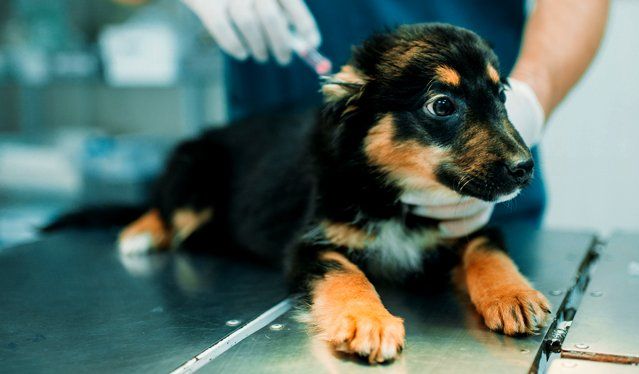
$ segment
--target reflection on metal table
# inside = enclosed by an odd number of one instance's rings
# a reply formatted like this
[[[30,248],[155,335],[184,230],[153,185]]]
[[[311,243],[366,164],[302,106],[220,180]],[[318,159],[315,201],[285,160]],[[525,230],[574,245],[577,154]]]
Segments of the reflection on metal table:
[[[407,347],[398,362],[370,368],[361,361],[337,355],[296,320],[289,303],[284,302],[286,291],[279,271],[254,263],[200,254],[174,252],[137,258],[120,258],[113,246],[114,232],[94,231],[64,233],[0,252],[0,360],[4,371],[15,372],[109,371],[126,372],[188,372],[199,369],[206,373],[229,372],[362,372],[366,371],[419,372],[522,372],[537,371],[566,372],[576,360],[578,367],[597,369],[596,362],[552,356],[549,368],[543,342],[550,326],[536,336],[511,338],[487,330],[465,295],[448,288],[438,291],[410,292],[386,286],[379,291],[390,311],[406,319]],[[513,258],[522,270],[553,304],[553,316],[564,316],[563,309],[576,307],[573,287],[588,274],[592,277],[582,303],[587,306],[595,285],[611,300],[618,298],[596,278],[616,271],[618,261],[626,261],[633,244],[639,245],[639,236],[613,239],[594,276],[583,270],[595,238],[590,234],[536,231],[523,224],[513,224],[505,229],[507,243]],[[589,315],[579,307],[574,325],[568,332],[567,343],[583,329],[591,329],[579,319]],[[638,368],[634,366],[604,363],[605,371],[619,368],[620,372]],[[611,342],[608,354],[620,353]],[[635,293],[637,288],[635,283],[623,286]],[[599,320],[602,328],[615,320]]]
[[[175,253],[135,258],[121,258],[113,246],[115,234],[100,232],[84,233],[67,233],[3,251],[0,255],[0,358],[3,372],[93,372],[97,371],[136,372],[169,372],[212,344],[237,329],[285,297],[286,293],[278,271],[225,259]]]
[[[596,361],[639,364],[639,235],[620,234],[612,237],[601,254],[588,287],[563,346],[562,357],[586,359]]]
[[[465,296],[449,290],[430,294],[409,294],[396,289],[380,289],[380,294],[385,304],[392,313],[405,319],[407,337],[406,348],[398,361],[388,365],[376,366],[373,371],[448,373],[452,372],[523,373],[536,366],[536,359],[543,341],[545,330],[536,336],[511,338],[488,330]],[[306,332],[304,325],[296,321],[293,311],[274,322],[284,327],[276,332],[269,326],[254,334],[237,345],[202,369],[206,373],[236,373],[259,372],[270,373],[293,372],[316,373],[338,373],[366,372],[371,369],[362,361],[342,358],[329,350],[324,343]],[[568,289],[574,284],[577,271],[593,240],[592,235],[534,231],[522,226],[513,226],[508,229],[506,239],[511,255],[522,271],[550,300],[556,313]]]

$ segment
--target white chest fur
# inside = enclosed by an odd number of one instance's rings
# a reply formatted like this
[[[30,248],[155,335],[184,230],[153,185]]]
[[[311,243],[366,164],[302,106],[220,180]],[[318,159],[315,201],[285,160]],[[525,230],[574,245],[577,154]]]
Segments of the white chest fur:
[[[370,270],[378,275],[391,277],[421,270],[424,255],[426,251],[434,249],[439,241],[436,229],[409,230],[400,220],[390,220],[379,223],[371,224],[370,231],[375,233],[375,239],[367,245],[366,252],[366,260]]]

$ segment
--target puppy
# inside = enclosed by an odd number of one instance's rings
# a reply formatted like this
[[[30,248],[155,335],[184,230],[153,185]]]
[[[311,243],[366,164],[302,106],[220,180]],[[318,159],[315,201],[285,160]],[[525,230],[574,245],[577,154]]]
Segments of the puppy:
[[[530,182],[534,168],[531,153],[508,119],[504,105],[506,80],[500,75],[498,60],[486,42],[469,30],[442,24],[420,24],[374,35],[354,50],[351,62],[322,83],[325,102],[316,118],[305,115],[254,120],[215,130],[180,145],[171,157],[152,206],[148,213],[128,226],[120,236],[120,249],[127,253],[166,249],[197,237],[200,246],[250,251],[264,257],[282,259],[293,290],[306,293],[312,323],[336,349],[368,358],[371,363],[396,359],[404,345],[404,320],[391,314],[384,306],[370,279],[390,279],[398,283],[418,278],[433,251],[448,251],[458,254],[467,293],[488,328],[510,335],[532,333],[543,324],[549,311],[548,301],[523,277],[497,240],[480,232],[459,240],[442,239],[438,234],[437,221],[411,216],[400,201],[403,194],[418,193],[460,197],[469,196],[488,201],[503,201],[513,197]]]

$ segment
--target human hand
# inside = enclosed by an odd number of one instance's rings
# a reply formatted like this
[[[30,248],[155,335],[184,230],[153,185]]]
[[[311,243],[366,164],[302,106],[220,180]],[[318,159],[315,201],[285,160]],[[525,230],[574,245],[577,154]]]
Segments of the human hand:
[[[534,91],[527,83],[513,78],[508,79],[510,87],[506,89],[506,100],[505,104],[509,119],[524,141],[530,147],[535,145],[541,140],[545,119],[545,115],[542,107]]]
[[[250,56],[259,62],[266,62],[270,53],[280,65],[284,65],[290,63],[292,48],[292,32],[313,48],[318,47],[321,41],[320,34],[315,21],[307,6],[303,0],[182,0],[199,18],[223,51],[240,60],[244,60]]]
[[[448,197],[434,196],[433,194],[423,193],[414,191],[405,193],[400,197],[400,201],[411,206],[411,212],[418,216],[441,220],[438,227],[441,236],[445,238],[455,238],[467,235],[477,230],[485,225],[489,221],[495,204],[471,197],[453,196]]]

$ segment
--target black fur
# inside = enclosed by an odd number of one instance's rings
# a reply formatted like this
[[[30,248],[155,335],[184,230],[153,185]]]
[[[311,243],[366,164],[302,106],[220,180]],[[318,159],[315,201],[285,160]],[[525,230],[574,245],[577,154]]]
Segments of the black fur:
[[[110,205],[108,206],[94,206],[86,207],[80,210],[67,213],[57,217],[52,221],[39,229],[42,233],[47,233],[71,228],[74,229],[114,227],[120,227],[125,225],[140,216],[146,210],[146,206],[130,206]]]
[[[406,187],[385,168],[372,161],[365,148],[370,130],[384,119],[392,120],[392,141],[399,146],[411,144],[421,149],[444,148],[447,155],[433,169],[433,178],[442,188],[486,200],[494,200],[526,185],[529,179],[513,180],[506,172],[512,159],[530,159],[530,152],[508,120],[502,100],[505,82],[488,79],[487,65],[499,69],[497,58],[484,40],[468,30],[440,24],[427,24],[402,27],[375,35],[354,50],[350,66],[361,80],[343,82],[339,74],[323,82],[327,101],[320,110],[253,119],[210,131],[176,148],[158,185],[151,207],[158,210],[168,229],[175,210],[187,208],[196,211],[213,208],[213,219],[181,244],[246,251],[268,260],[285,265],[293,289],[309,292],[309,284],[328,271],[338,271],[342,265],[334,261],[323,261],[320,254],[330,251],[341,253],[366,272],[369,268],[366,249],[357,251],[332,242],[322,230],[322,221],[342,223],[375,235],[381,224],[397,221],[407,235],[436,227],[438,221],[411,216],[398,200]],[[437,116],[427,110],[432,98],[442,94],[454,103],[455,112],[447,116]],[[441,255],[442,263],[450,264],[459,243],[445,241],[430,248]],[[446,84],[436,75],[437,67],[451,67],[461,78],[459,84]],[[409,274],[385,273],[383,269],[379,275],[404,280],[420,278],[422,267]],[[331,84],[342,89],[338,95],[330,93]],[[425,263],[432,257],[424,255]]]
[[[383,338],[395,347],[395,353],[371,346],[371,353],[362,351],[368,344],[348,348],[354,353],[365,355],[379,362],[394,358],[403,346],[403,324],[385,310],[367,279],[401,282],[405,287],[422,290],[447,284],[449,268],[473,255],[472,244],[481,246],[480,255],[505,248],[498,234],[485,229],[459,239],[444,239],[438,229],[438,220],[414,216],[401,200],[404,193],[443,194],[457,198],[468,196],[492,202],[507,197],[528,184],[532,175],[531,153],[508,119],[503,101],[506,82],[498,73],[498,60],[484,39],[467,30],[437,23],[402,27],[373,36],[354,50],[352,60],[338,73],[324,80],[322,88],[326,101],[319,110],[252,119],[207,132],[178,146],[171,156],[164,174],[159,178],[148,214],[125,230],[121,236],[151,233],[155,245],[166,246],[165,238],[175,234],[184,248],[194,247],[228,255],[245,254],[283,265],[293,291],[300,291],[311,312],[335,301],[325,325],[338,325],[375,309],[372,316],[362,316],[365,325],[374,320],[400,334],[401,338]],[[496,274],[482,262],[482,269],[491,277],[512,276],[514,284],[522,287],[523,298],[535,291],[514,274],[500,254]],[[526,331],[533,331],[537,323],[527,317],[522,309]],[[317,286],[338,278],[342,280],[326,288]],[[352,300],[352,314],[340,315]],[[191,233],[189,222],[197,222],[201,226]],[[547,309],[542,295],[535,302]],[[200,213],[213,218],[199,222]],[[498,290],[494,290],[496,302],[501,302]],[[500,328],[491,319],[490,328]],[[355,299],[346,301],[353,291]]]
[[[529,152],[508,120],[501,100],[503,83],[487,79],[487,64],[499,69],[497,57],[482,39],[469,31],[445,25],[411,25],[376,35],[354,50],[351,66],[363,77],[364,82],[343,82],[344,97],[330,98],[318,113],[303,113],[250,120],[208,132],[179,146],[173,155],[160,182],[154,205],[167,223],[175,210],[187,207],[197,211],[211,206],[215,211],[213,224],[205,226],[212,243],[248,250],[275,261],[285,261],[293,286],[305,288],[306,278],[319,276],[336,264],[322,264],[318,254],[328,250],[339,251],[366,269],[366,265],[347,249],[328,243],[321,233],[309,239],[309,232],[321,230],[318,225],[324,220],[347,223],[359,228],[379,222],[399,219],[409,231],[435,226],[438,222],[407,215],[405,206],[398,202],[402,187],[390,181],[388,172],[371,163],[363,145],[370,129],[384,116],[392,116],[395,131],[394,140],[399,143],[412,141],[424,147],[447,147],[451,159],[438,165],[435,171],[438,182],[462,194],[491,200],[522,186],[502,176],[507,156],[517,153],[529,158]],[[475,172],[471,182],[461,186],[461,165],[468,160],[479,163],[466,146],[477,134],[479,129],[489,136],[481,151],[494,156],[494,162],[483,164]],[[454,100],[456,113],[440,119],[423,109],[433,92],[446,95]],[[440,83],[434,74],[438,66],[451,67],[463,78],[457,86]],[[412,50],[415,45],[424,47]]]

